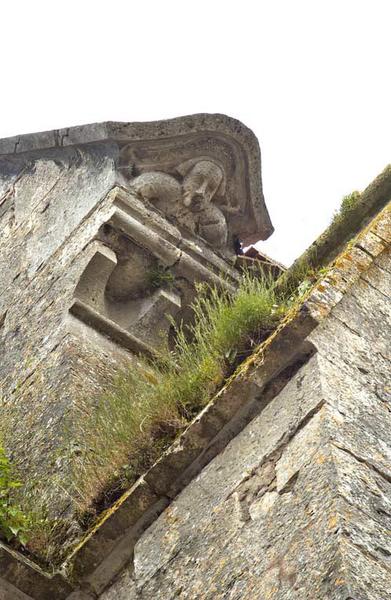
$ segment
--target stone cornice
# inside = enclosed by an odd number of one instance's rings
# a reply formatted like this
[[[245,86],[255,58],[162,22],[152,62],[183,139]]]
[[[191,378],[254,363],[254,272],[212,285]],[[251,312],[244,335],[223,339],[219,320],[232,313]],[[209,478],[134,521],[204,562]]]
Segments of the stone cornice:
[[[261,158],[259,144],[255,134],[239,121],[221,114],[198,114],[166,120],[142,123],[134,123],[110,121],[11,137],[0,140],[0,155],[18,156],[24,153],[102,142],[112,142],[119,147],[118,163],[121,167],[121,152],[133,158],[142,171],[155,170],[172,172],[174,166],[185,160],[197,157],[202,158],[207,157],[217,161],[225,171],[227,183],[227,194],[234,206],[240,207],[240,211],[232,219],[233,233],[241,238],[247,245],[270,236],[273,229],[263,196],[261,174]]]

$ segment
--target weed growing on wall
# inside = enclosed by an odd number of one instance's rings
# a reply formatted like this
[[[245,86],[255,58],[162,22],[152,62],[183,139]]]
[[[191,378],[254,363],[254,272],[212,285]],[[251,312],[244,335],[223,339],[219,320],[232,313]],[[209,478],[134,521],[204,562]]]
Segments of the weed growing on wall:
[[[93,522],[98,514],[109,506],[141,475],[157,460],[209,401],[226,380],[235,373],[240,364],[256,350],[276,329],[286,315],[293,313],[316,281],[318,273],[306,263],[295,271],[294,281],[281,278],[276,282],[258,271],[245,271],[238,288],[234,294],[203,284],[198,284],[196,301],[192,304],[193,316],[192,325],[176,327],[176,347],[172,352],[167,347],[151,360],[139,358],[134,360],[132,368],[118,374],[111,387],[99,398],[78,399],[79,409],[83,411],[83,418],[64,423],[64,445],[56,456],[49,459],[63,462],[70,467],[69,479],[53,480],[50,493],[55,495],[57,486],[69,495],[70,504],[77,508],[78,522],[68,520],[67,516],[53,518],[50,514],[51,495],[39,496],[39,485],[17,491],[25,513],[29,515],[30,532],[27,550],[43,564],[58,565],[78,538]],[[26,521],[22,521],[17,536],[23,541]]]
[[[339,209],[335,213],[331,225],[332,226],[342,221],[349,216],[350,213],[352,213],[357,203],[361,197],[360,191],[353,191],[352,193],[343,197]]]
[[[348,243],[351,226],[350,222],[357,213],[357,205],[362,197],[360,192],[354,191],[342,199],[339,209],[334,214],[332,221],[327,229],[293,264],[280,278],[277,285],[279,290],[295,295],[299,295],[302,290],[309,282],[314,281],[321,274],[320,269],[326,269],[330,262],[330,253],[331,249],[338,248],[338,244],[342,239],[344,244]]]
[[[4,450],[0,444],[0,536],[4,538],[8,541],[16,540],[24,545],[27,540],[27,533],[29,526],[28,519],[15,503],[12,498],[12,491],[17,488],[22,484],[14,479],[11,466],[8,458]]]
[[[210,400],[215,392],[278,326],[287,313],[294,311],[316,281],[317,272],[306,263],[295,274],[295,281],[275,280],[256,271],[245,271],[238,288],[234,294],[203,284],[198,284],[196,298],[192,306],[193,314],[192,325],[176,327],[176,347],[172,352],[167,347],[151,360],[135,359],[132,368],[118,374],[111,386],[100,398],[77,400],[84,417],[72,422],[64,425],[64,437],[67,441],[55,459],[69,465],[71,474],[68,480],[53,481],[51,493],[55,495],[56,485],[69,494],[70,503],[78,508],[78,524],[64,517],[54,518],[50,516],[51,497],[37,495],[40,487],[24,488],[20,499],[25,513],[29,515],[30,533],[26,549],[44,564],[59,564],[81,532],[89,527],[101,511],[107,508],[141,475],[154,463]],[[23,536],[25,530],[23,522],[18,537]]]
[[[175,278],[172,272],[168,269],[161,266],[156,267],[152,268],[146,273],[146,279],[149,286],[153,288],[170,287],[174,284]]]
[[[74,458],[74,492],[78,503],[87,509],[97,497],[97,509],[104,508],[152,464],[205,405],[227,376],[231,375],[240,362],[253,352],[256,346],[265,339],[280,321],[287,308],[286,294],[278,292],[274,281],[266,276],[255,277],[246,271],[235,295],[203,284],[197,287],[198,295],[192,307],[194,315],[193,324],[187,327],[176,327],[176,346],[174,351],[166,349],[150,362],[139,360],[133,369],[119,375],[111,389],[103,396],[87,421],[83,420],[83,428],[79,433],[81,452]]]

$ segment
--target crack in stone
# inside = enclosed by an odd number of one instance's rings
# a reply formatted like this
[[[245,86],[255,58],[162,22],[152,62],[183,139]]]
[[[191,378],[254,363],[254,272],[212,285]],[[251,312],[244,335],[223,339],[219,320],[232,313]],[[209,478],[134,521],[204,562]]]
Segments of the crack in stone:
[[[347,329],[355,335],[361,338],[362,338],[362,336],[360,332],[359,332],[349,325],[341,318],[334,314],[333,313],[333,317],[337,320]]]
[[[67,174],[65,170],[63,170],[63,171],[58,177],[50,189],[38,200],[33,208],[34,208],[44,201],[47,197],[53,190],[58,184],[65,175]],[[40,210],[41,214],[45,212],[48,208],[50,204],[50,200],[45,206],[44,208]]]
[[[363,281],[367,284],[374,290],[382,295],[388,301],[390,300],[390,296],[386,294],[372,283],[372,282],[364,277],[361,277],[362,281]],[[359,297],[356,293],[354,297],[359,298]]]
[[[368,256],[373,260],[378,256],[380,255],[378,254],[372,254],[369,250],[364,247],[358,242],[355,246],[357,248]]]
[[[15,186],[31,167],[33,165],[32,164],[29,160],[21,170],[16,177],[12,182],[6,191],[0,199],[0,207],[4,202],[15,194]]]
[[[391,475],[389,475],[362,457],[360,457],[350,450],[340,445],[334,441],[330,443],[337,448],[353,457],[356,460],[362,464],[366,465],[369,468],[374,471],[379,475],[386,481],[391,484]]]
[[[245,482],[250,480],[257,475],[259,471],[269,463],[276,465],[286,447],[288,446],[290,442],[309,422],[325,405],[326,402],[323,398],[313,409],[309,411],[303,419],[299,423],[295,429],[284,433],[284,434],[277,443],[275,448],[263,458],[261,462],[252,469],[236,486],[226,497],[225,501],[232,497]],[[291,490],[288,490],[283,491],[298,474],[299,473],[293,475],[280,492],[284,493]],[[294,484],[292,481],[292,488]]]
[[[68,137],[69,137],[69,128],[66,128],[65,133],[66,134],[61,135],[60,142],[59,146],[60,145],[62,148],[64,145],[64,139]]]
[[[391,356],[388,356],[384,354],[380,351],[376,351],[375,354],[383,359],[388,362],[391,362]]]
[[[376,561],[376,565],[379,566],[378,558],[380,558],[375,554],[373,553],[364,546],[358,542],[354,542],[346,533],[342,532],[341,533],[341,534],[344,538],[348,540],[350,545],[356,548],[367,558],[369,558]],[[379,565],[382,567],[386,570],[391,572],[391,566],[386,564],[383,562]]]

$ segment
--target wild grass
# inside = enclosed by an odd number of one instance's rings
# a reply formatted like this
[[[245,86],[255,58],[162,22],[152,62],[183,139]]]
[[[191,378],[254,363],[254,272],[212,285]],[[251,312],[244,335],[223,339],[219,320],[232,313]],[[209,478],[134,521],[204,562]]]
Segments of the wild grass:
[[[5,538],[8,542],[15,541],[25,546],[27,539],[27,532],[29,528],[29,521],[27,516],[23,513],[18,504],[13,498],[12,493],[15,489],[19,488],[23,485],[15,478],[11,464],[2,446],[0,444],[0,537]]]
[[[284,290],[289,294],[299,294],[306,288],[315,282],[322,269],[326,269],[331,260],[336,257],[343,247],[353,235],[350,223],[352,219],[356,218],[357,206],[362,197],[361,193],[357,191],[353,191],[352,193],[343,197],[339,209],[334,213],[331,223],[324,233],[300,256],[295,261],[286,272],[282,274],[277,285],[280,290]]]
[[[334,213],[331,225],[331,227],[336,224],[342,222],[346,218],[352,213],[357,203],[361,197],[361,193],[358,191],[353,191],[353,192],[343,197],[339,209]]]
[[[176,345],[174,350],[164,349],[152,361],[135,357],[131,368],[119,373],[108,389],[98,398],[77,398],[81,417],[75,419],[74,412],[64,423],[64,447],[58,449],[58,455],[47,458],[65,465],[68,474],[51,479],[50,494],[42,494],[41,485],[23,486],[15,495],[24,512],[28,515],[27,550],[34,559],[43,566],[58,566],[82,534],[94,521],[97,515],[107,508],[141,475],[157,460],[240,364],[247,357],[273,332],[289,310],[300,301],[299,296],[314,284],[316,271],[308,266],[300,270],[301,283],[295,290],[291,283],[275,282],[268,276],[250,271],[244,272],[240,285],[234,294],[202,284],[198,285],[196,298],[192,305],[193,317],[191,324],[176,326]],[[69,496],[69,512],[54,516],[50,506],[57,489]]]
[[[285,311],[286,304],[282,294],[277,292],[275,283],[265,276],[255,277],[249,272],[245,272],[237,293],[233,294],[204,285],[198,285],[196,298],[192,306],[194,319],[192,325],[176,327],[176,346],[174,352],[166,349],[150,362],[139,359],[131,369],[118,375],[110,390],[103,395],[79,433],[80,451],[74,461],[74,494],[82,510],[86,510],[95,502],[98,509],[103,508],[152,464],[191,420],[210,400],[211,396],[236,367],[277,325]]]
[[[172,287],[174,283],[175,278],[172,272],[167,268],[159,266],[150,269],[146,274],[146,279],[149,286],[153,288],[159,288],[163,286]]]
[[[78,406],[82,413],[77,420],[72,416],[64,429],[65,445],[52,460],[60,460],[72,473],[51,480],[50,495],[41,494],[39,485],[16,489],[15,497],[29,519],[22,524],[27,527],[27,551],[42,565],[58,566],[69,550],[100,512],[111,505],[122,493],[160,457],[246,357],[274,331],[292,305],[297,303],[299,295],[313,285],[315,274],[313,268],[300,269],[301,284],[296,289],[258,273],[244,272],[240,285],[235,294],[203,284],[197,285],[197,295],[192,307],[193,315],[192,324],[176,326],[176,345],[174,350],[164,349],[152,361],[136,357],[131,368],[119,373],[109,388],[96,400],[78,398]],[[68,494],[70,512],[55,517],[50,508],[56,489]]]

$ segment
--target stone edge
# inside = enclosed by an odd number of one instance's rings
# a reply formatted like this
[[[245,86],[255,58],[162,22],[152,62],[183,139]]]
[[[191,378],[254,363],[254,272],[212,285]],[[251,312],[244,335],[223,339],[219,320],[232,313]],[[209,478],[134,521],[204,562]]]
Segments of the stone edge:
[[[285,284],[295,284],[300,274],[308,265],[316,269],[329,264],[342,252],[346,244],[372,222],[372,221],[391,200],[391,165],[387,165],[383,171],[363,190],[356,205],[330,225],[294,262],[281,278],[281,282]]]
[[[262,186],[261,171],[261,154],[258,139],[252,131],[237,119],[218,113],[200,113],[160,121],[140,122],[122,122],[110,121],[83,125],[42,132],[18,135],[7,138],[0,139],[0,155],[16,155],[26,152],[51,148],[59,148],[73,145],[90,143],[108,140],[120,142],[128,142],[152,139],[160,139],[200,132],[220,133],[229,137],[241,146],[248,168],[250,188],[250,196],[258,207],[260,212],[257,224],[259,231],[255,239],[248,239],[248,244],[253,243],[259,239],[267,239],[274,231],[265,202]]]

